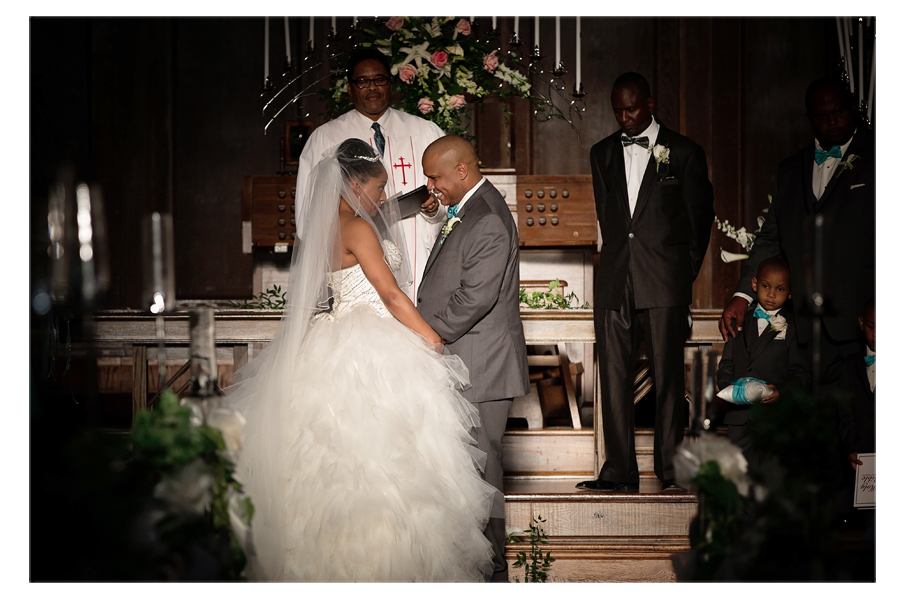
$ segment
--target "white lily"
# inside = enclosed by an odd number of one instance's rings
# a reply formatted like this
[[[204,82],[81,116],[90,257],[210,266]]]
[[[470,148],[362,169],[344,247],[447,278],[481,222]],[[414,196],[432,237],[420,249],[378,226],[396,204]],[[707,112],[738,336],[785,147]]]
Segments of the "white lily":
[[[410,47],[401,47],[399,51],[408,55],[401,63],[394,65],[397,69],[413,61],[415,61],[417,67],[422,67],[422,59],[430,60],[431,54],[426,51],[430,43],[426,41],[421,44]]]
[[[738,254],[725,251],[721,250],[720,252],[721,258],[724,263],[729,263],[744,260],[749,258],[749,254]]]

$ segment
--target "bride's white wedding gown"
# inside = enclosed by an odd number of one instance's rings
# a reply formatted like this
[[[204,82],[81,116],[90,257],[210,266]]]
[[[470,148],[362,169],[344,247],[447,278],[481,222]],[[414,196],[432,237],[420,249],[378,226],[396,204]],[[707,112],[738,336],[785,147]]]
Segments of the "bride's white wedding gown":
[[[453,388],[469,378],[465,367],[457,357],[437,355],[422,338],[392,317],[358,265],[335,273],[332,282],[336,293],[332,313],[317,315],[304,343],[293,381],[283,433],[287,447],[284,575],[272,577],[289,581],[481,581],[492,570],[490,545],[483,535],[495,490],[481,479],[476,466],[483,456],[469,433],[477,421],[477,411]],[[401,258],[389,242],[384,243],[389,264]]]

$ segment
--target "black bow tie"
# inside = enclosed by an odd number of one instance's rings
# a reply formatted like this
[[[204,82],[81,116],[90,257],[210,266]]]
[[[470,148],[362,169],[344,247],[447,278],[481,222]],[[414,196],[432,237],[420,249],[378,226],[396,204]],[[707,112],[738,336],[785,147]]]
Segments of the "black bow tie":
[[[621,138],[623,147],[627,147],[633,144],[636,144],[648,150],[650,145],[648,136],[636,137],[632,138],[622,134]]]

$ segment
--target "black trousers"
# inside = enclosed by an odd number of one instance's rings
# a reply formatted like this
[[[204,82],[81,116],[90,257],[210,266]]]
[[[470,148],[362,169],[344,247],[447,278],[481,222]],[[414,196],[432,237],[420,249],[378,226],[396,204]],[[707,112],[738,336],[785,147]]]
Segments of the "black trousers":
[[[639,483],[634,434],[634,381],[635,363],[641,342],[645,344],[657,398],[654,443],[654,472],[660,480],[675,479],[673,459],[678,445],[683,441],[685,426],[685,390],[684,347],[689,331],[687,306],[635,309],[632,280],[629,272],[620,310],[595,309],[594,318],[600,377],[601,407],[606,458],[599,475],[600,480],[633,484]]]

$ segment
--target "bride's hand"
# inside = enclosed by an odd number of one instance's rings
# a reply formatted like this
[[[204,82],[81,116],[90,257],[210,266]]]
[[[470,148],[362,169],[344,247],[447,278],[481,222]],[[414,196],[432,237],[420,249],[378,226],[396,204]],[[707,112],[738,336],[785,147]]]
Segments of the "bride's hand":
[[[428,342],[429,347],[438,354],[442,354],[444,346],[443,340],[437,342]]]

